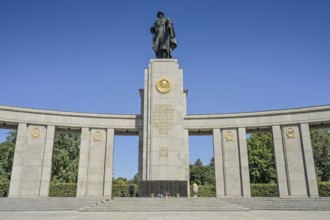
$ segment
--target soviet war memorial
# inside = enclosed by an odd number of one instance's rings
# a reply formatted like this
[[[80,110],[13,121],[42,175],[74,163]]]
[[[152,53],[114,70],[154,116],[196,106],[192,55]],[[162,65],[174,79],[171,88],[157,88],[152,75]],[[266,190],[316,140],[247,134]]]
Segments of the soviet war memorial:
[[[16,219],[25,215],[34,219],[33,210],[43,219],[52,216],[59,218],[90,218],[87,212],[104,213],[104,218],[132,219],[139,218],[189,219],[250,218],[260,219],[267,215],[270,219],[289,218],[294,213],[294,219],[325,219],[330,210],[330,151],[329,46],[330,29],[324,25],[329,17],[330,4],[324,1],[308,2],[256,2],[237,1],[237,5],[223,1],[216,3],[192,3],[190,11],[184,3],[171,4],[166,1],[155,3],[144,1],[145,7],[135,2],[131,5],[101,2],[95,3],[74,1],[66,4],[57,2],[12,2],[1,2],[0,20],[4,21],[4,38],[0,44],[4,52],[0,52],[0,74],[5,94],[0,95],[0,153],[0,219]]]

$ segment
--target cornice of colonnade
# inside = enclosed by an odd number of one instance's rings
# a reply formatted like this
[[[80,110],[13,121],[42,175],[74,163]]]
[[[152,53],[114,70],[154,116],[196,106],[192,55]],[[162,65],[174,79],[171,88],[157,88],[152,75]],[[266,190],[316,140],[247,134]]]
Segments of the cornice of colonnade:
[[[223,128],[246,127],[268,127],[274,125],[280,125],[304,123],[323,123],[327,124],[330,123],[330,105],[308,107],[278,110],[252,112],[221,114],[211,114],[187,115],[184,120],[184,125],[185,129],[204,129]],[[127,129],[138,129],[143,127],[143,119],[142,115],[136,114],[112,114],[90,113],[71,112],[18,107],[6,106],[0,105],[0,123],[16,124],[21,123],[47,125],[51,125],[69,127],[89,127],[104,128]]]
[[[140,129],[143,125],[143,119],[141,115],[137,114],[136,115],[132,114],[107,114],[91,113],[69,112],[63,111],[47,110],[28,108],[8,106],[0,105],[0,123],[5,123],[9,125],[15,125],[19,123],[35,124],[40,125],[50,125],[68,127],[77,127],[104,128],[127,129]]]
[[[285,125],[303,123],[318,124],[330,124],[330,105],[325,105],[321,106],[317,106],[300,108],[296,108],[280,110],[260,111],[256,112],[252,112],[219,114],[187,115],[184,122],[185,128],[189,130],[202,129],[227,128],[244,127],[258,128],[269,127],[275,125]]]

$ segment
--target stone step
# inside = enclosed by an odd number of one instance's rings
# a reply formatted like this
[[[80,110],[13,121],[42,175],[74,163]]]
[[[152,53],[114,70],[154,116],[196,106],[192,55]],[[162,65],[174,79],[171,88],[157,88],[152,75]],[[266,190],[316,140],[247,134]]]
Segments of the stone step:
[[[127,211],[125,212],[134,211],[246,211],[250,209],[217,199],[202,199],[180,198],[172,198],[168,199],[162,198],[116,198],[106,201],[104,201],[94,205],[80,209],[79,211],[86,212],[108,212]]]
[[[46,198],[23,198],[25,199],[19,198],[0,198],[0,211],[48,211],[71,210],[78,210],[79,208],[94,204],[102,200],[104,198]]]
[[[101,197],[103,198],[42,198],[32,199],[0,198],[0,211],[50,211],[77,210],[87,212],[104,212],[133,211],[245,211],[250,209],[253,210],[319,210],[330,211],[330,198],[305,199],[305,198],[298,199],[294,198],[285,199],[277,198],[231,198],[218,199],[214,198],[171,198],[167,199],[163,198],[120,198],[108,199]]]
[[[330,198],[317,198],[313,199],[303,198],[288,198],[284,199],[280,198],[261,198],[229,199],[224,199],[224,200],[246,207],[252,210],[319,210],[330,211]]]

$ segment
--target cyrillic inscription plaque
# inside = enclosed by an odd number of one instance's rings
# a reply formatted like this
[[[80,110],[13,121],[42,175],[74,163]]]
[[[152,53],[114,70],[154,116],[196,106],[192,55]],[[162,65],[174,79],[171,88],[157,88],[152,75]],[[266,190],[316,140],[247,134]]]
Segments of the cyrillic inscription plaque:
[[[168,134],[168,133],[174,126],[174,109],[172,105],[170,104],[156,104],[154,105],[153,118],[153,124],[160,134]]]

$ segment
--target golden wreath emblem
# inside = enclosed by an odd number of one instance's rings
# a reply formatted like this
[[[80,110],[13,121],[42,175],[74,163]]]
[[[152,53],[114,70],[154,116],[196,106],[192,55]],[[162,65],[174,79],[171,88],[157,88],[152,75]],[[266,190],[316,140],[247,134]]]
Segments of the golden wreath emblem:
[[[291,127],[287,128],[285,132],[287,137],[288,138],[296,138],[295,129]]]
[[[164,94],[168,93],[172,88],[172,82],[170,80],[163,78],[159,78],[161,79],[157,80],[156,85],[156,89],[159,93]]]
[[[34,127],[31,132],[32,139],[33,138],[39,138],[41,134],[40,129],[36,127]]]
[[[94,131],[93,137],[94,141],[101,141],[102,137],[102,135],[100,131],[96,131],[95,133]]]
[[[233,141],[235,140],[233,140],[234,136],[232,132],[233,131],[227,131],[225,134],[225,138],[226,142]]]

